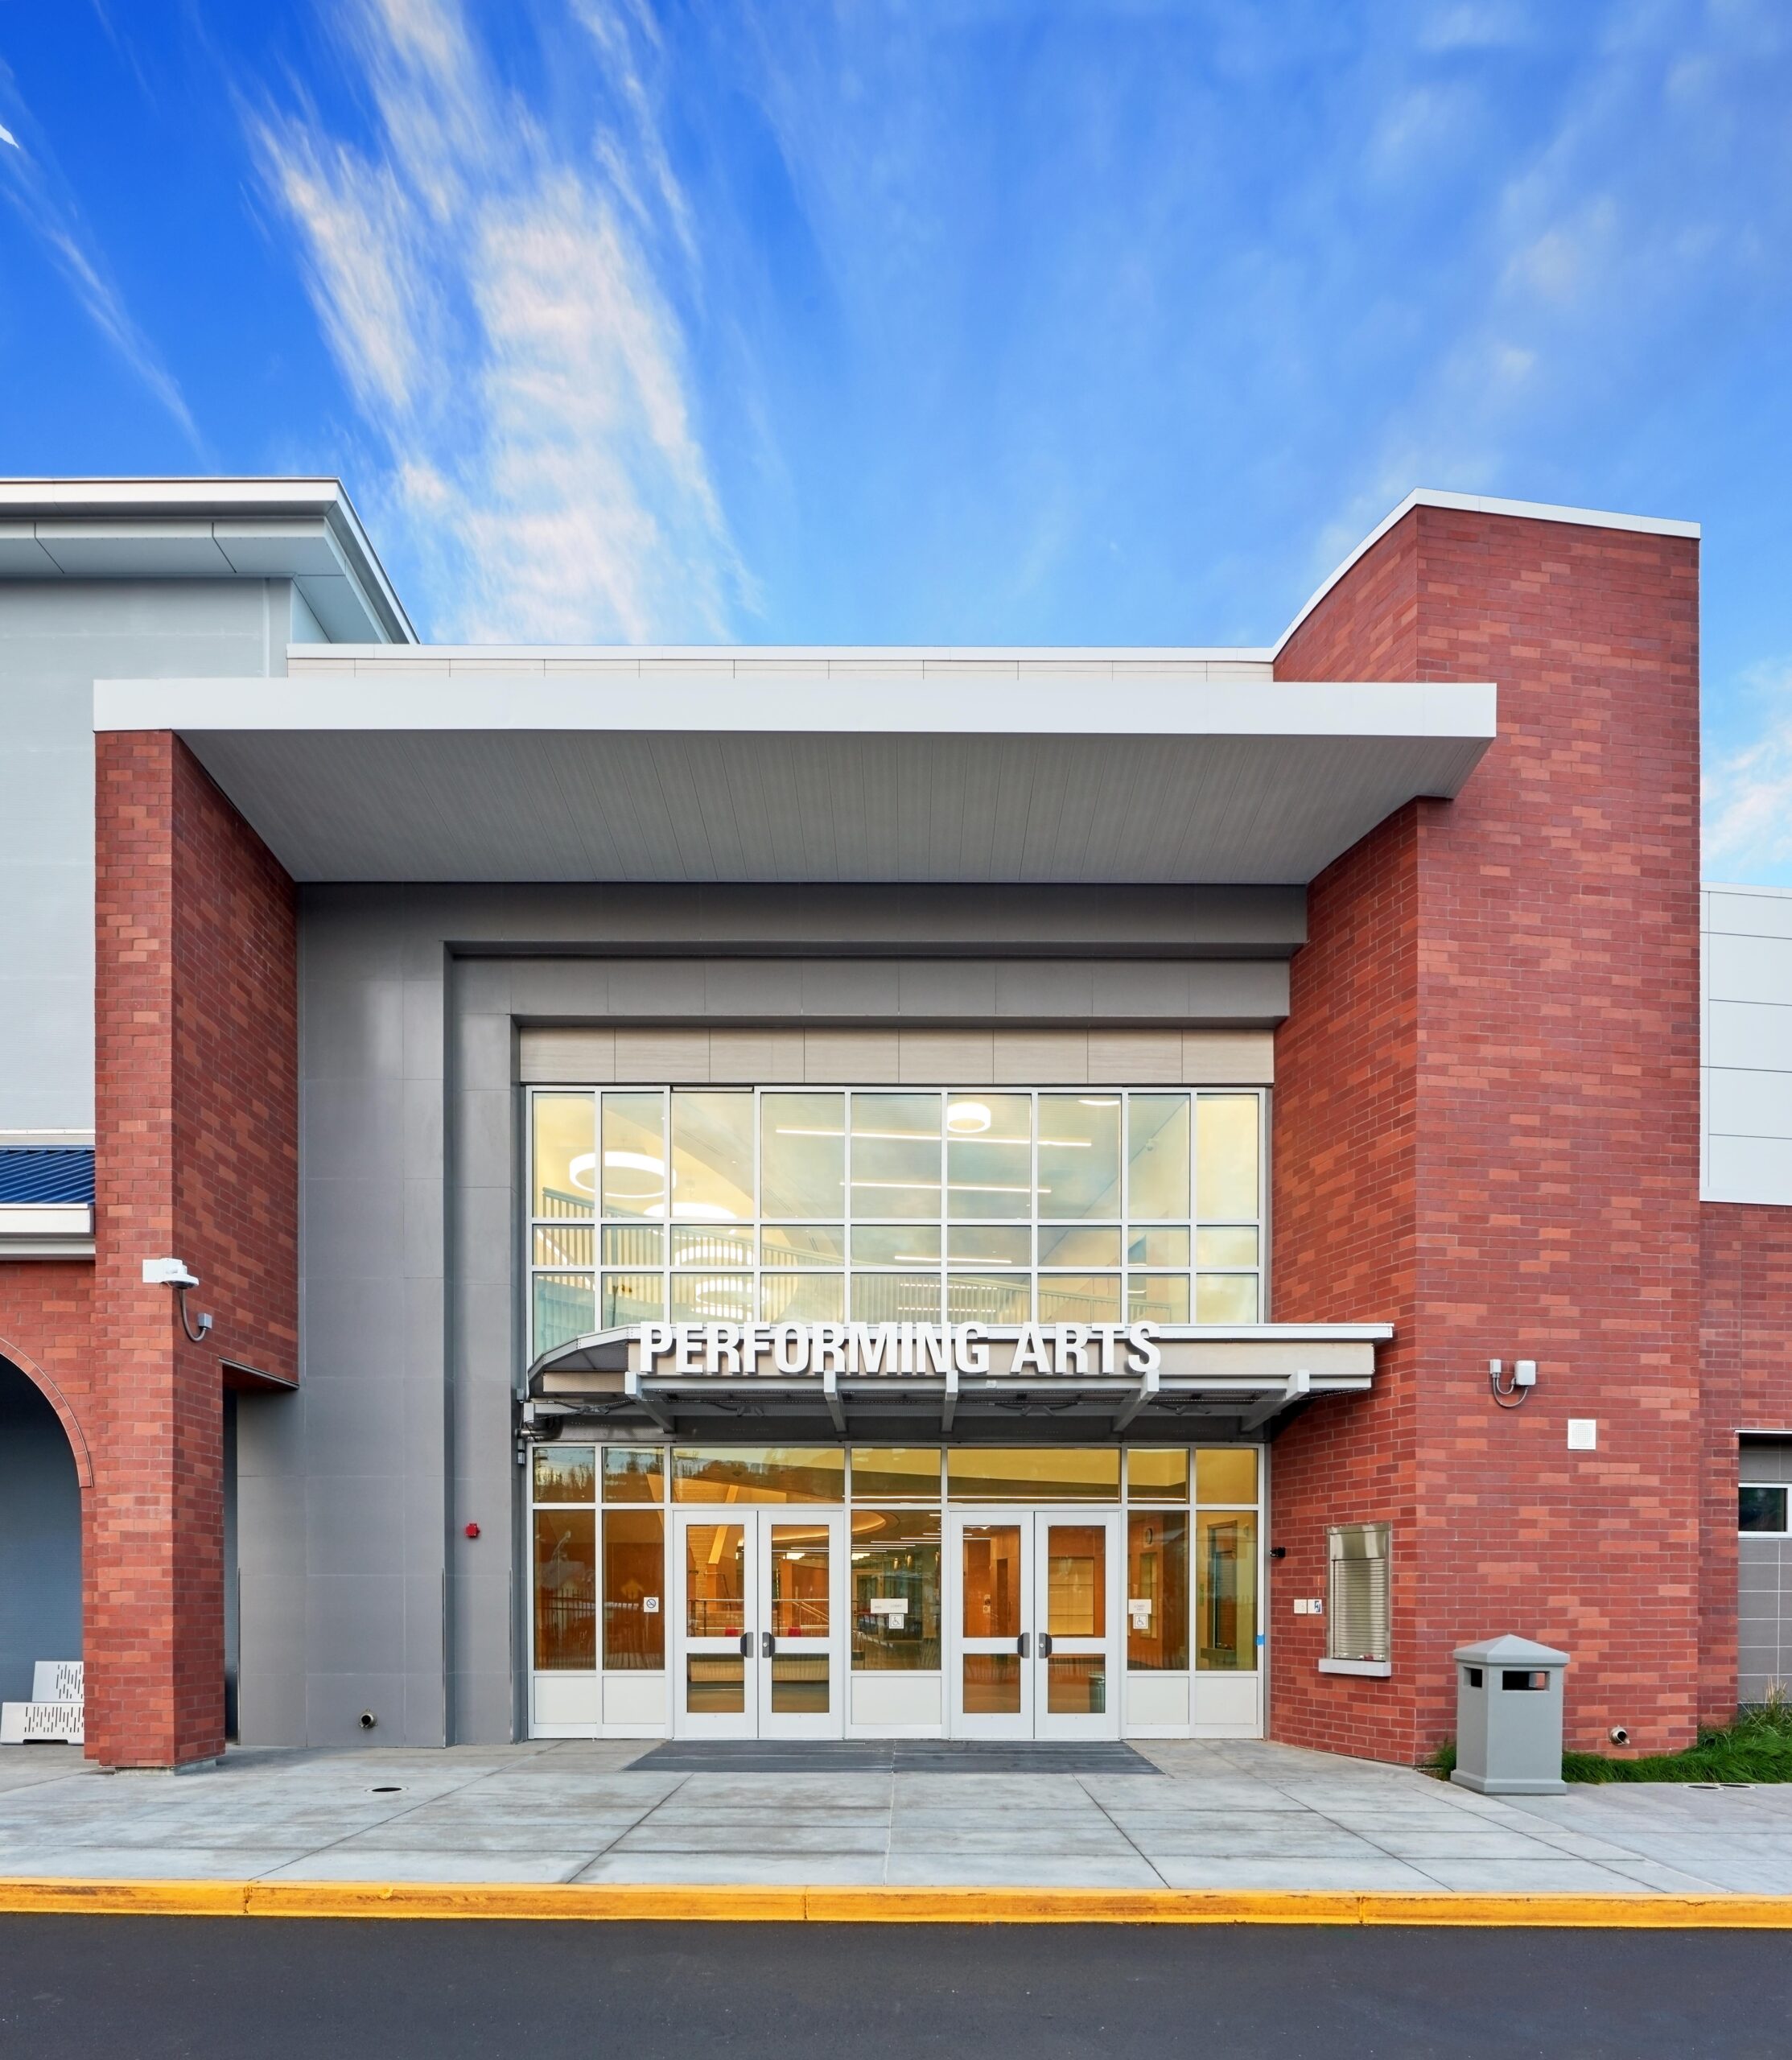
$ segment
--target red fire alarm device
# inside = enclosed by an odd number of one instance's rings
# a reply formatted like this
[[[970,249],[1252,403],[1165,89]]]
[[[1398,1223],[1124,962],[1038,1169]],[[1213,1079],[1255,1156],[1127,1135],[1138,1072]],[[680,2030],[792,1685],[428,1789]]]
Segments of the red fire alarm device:
[[[471,1522],[465,1526],[464,1535],[469,1539],[476,1539],[480,1535],[480,1526],[476,1522]]]

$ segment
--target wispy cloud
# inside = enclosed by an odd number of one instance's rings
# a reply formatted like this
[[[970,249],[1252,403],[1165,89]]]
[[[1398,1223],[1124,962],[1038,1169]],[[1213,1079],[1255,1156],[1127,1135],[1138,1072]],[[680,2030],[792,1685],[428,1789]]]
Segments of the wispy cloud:
[[[1708,762],[1703,782],[1704,869],[1708,877],[1761,879],[1792,866],[1792,660],[1751,667],[1742,681],[1745,698],[1759,713],[1759,727],[1753,740]]]
[[[697,249],[688,205],[667,152],[651,80],[660,55],[654,19],[644,8],[578,0],[569,19],[597,62],[597,89],[589,128],[569,141],[516,93],[501,88],[457,0],[354,0],[344,26],[372,98],[371,138],[345,141],[307,103],[250,114],[251,138],[269,188],[302,233],[311,296],[351,391],[389,457],[385,493],[414,540],[435,632],[451,637],[645,640],[723,637],[751,597],[694,418],[688,348],[681,310],[695,295]]]
[[[72,186],[59,167],[54,151],[19,94],[11,72],[0,61],[0,109],[7,118],[0,124],[0,192],[46,251],[94,325],[198,449],[203,441],[181,390],[151,341],[133,317],[97,241],[86,225]]]

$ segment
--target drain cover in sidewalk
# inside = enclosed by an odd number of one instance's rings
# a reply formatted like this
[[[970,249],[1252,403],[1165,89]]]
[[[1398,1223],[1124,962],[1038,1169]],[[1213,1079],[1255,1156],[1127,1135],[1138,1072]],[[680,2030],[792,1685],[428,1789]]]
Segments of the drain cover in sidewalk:
[[[745,1773],[888,1771],[915,1773],[1160,1774],[1160,1770],[1123,1741],[1098,1741],[1082,1743],[896,1740],[809,1741],[690,1740],[659,1744],[629,1764],[632,1770]]]

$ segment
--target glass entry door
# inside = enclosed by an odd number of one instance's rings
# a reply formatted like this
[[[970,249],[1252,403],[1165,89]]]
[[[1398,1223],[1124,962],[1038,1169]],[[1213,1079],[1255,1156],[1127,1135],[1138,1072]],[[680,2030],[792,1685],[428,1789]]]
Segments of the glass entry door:
[[[1118,1511],[991,1510],[953,1512],[950,1551],[958,1587],[950,1663],[951,1731],[958,1737],[1028,1739],[1117,1737],[1119,1734],[1121,1519]]]
[[[844,1513],[721,1506],[673,1512],[674,1735],[696,1737],[839,1737],[844,1729],[847,1562]]]

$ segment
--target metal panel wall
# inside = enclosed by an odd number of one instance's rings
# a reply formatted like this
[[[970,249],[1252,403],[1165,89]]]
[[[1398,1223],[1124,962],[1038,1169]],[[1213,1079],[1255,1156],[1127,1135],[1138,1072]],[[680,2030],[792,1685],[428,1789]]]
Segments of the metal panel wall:
[[[841,968],[814,958],[815,903],[800,889],[634,896],[613,889],[330,887],[303,890],[301,917],[303,1382],[295,1395],[241,1397],[238,1428],[242,1735],[245,1744],[500,1742],[519,1734],[520,1525],[511,1406],[521,1372],[519,1026],[612,1025],[615,1036],[711,1041],[723,1031],[760,1040],[770,1063],[805,993],[822,1003],[795,1034],[826,1042],[826,1024],[856,1016],[832,1062],[853,1071],[867,1031],[900,1044],[914,1033],[993,1036],[983,954],[1004,936],[1025,939],[1016,1007],[1002,1024],[1003,1045],[1054,1076],[1064,1049],[1133,1054],[1139,1035],[1160,1038],[1179,1076],[1188,1020],[1247,1035],[1285,1007],[1286,958],[1301,929],[1286,896],[1201,890],[1182,909],[1147,895],[1129,929],[1123,900],[1064,896],[1054,955],[1049,907],[1020,893],[866,899],[861,927],[888,961]],[[660,950],[692,945],[707,956],[641,957],[649,911]],[[836,895],[826,904],[826,933],[851,934],[851,907]]]

